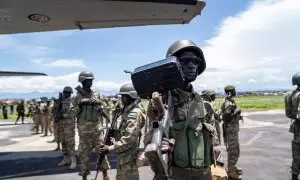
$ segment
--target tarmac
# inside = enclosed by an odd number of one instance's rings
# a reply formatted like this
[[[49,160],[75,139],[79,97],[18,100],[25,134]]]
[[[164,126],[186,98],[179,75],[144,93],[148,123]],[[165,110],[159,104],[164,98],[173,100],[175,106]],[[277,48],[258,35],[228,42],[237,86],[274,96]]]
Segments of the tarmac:
[[[244,123],[240,121],[240,131],[239,135],[241,150],[238,164],[243,170],[243,180],[287,180],[291,179],[290,172],[290,167],[292,159],[291,150],[291,142],[293,135],[288,132],[290,125],[290,120],[286,118],[283,110],[273,110],[271,111],[244,113]],[[78,175],[79,165],[76,170],[70,170],[66,167],[60,168],[56,166],[61,159],[61,153],[57,151],[52,151],[56,148],[56,144],[47,142],[52,140],[54,136],[41,137],[43,134],[33,135],[30,130],[33,125],[31,120],[26,120],[24,124],[14,125],[14,121],[6,120],[0,120],[0,179],[45,180],[54,180],[82,179]],[[139,170],[141,180],[152,180],[153,174],[149,166],[142,166]],[[111,167],[109,171],[109,175],[111,179],[115,179],[116,171],[116,160],[113,154],[108,155]],[[93,153],[90,165],[91,174],[87,179],[92,179],[96,172],[96,154]],[[226,164],[227,159],[226,154],[225,147],[221,145],[223,160]],[[76,149],[78,145],[78,136],[76,133]],[[100,171],[98,179],[101,180],[102,176]]]

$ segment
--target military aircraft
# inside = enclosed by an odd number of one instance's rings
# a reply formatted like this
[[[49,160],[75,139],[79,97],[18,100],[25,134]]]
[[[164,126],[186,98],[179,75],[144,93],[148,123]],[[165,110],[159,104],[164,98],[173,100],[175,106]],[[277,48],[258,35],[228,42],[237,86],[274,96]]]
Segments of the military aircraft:
[[[0,0],[0,34],[8,34],[50,31],[80,29],[80,30],[87,29],[122,27],[137,26],[156,25],[179,24],[188,24],[195,16],[200,15],[202,10],[205,6],[205,1],[189,0]]]
[[[47,75],[43,73],[27,72],[21,72],[5,71],[0,71],[0,76],[47,76]]]

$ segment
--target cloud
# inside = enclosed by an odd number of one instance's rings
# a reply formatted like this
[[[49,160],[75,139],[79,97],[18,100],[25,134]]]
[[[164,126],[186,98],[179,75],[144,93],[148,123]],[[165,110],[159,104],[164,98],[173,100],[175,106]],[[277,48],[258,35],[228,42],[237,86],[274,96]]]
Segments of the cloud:
[[[40,92],[53,92],[60,91],[66,86],[70,86],[74,88],[78,85],[79,85],[78,80],[78,76],[80,72],[77,72],[73,73],[61,76],[51,76],[29,77],[18,77],[0,78],[0,91],[1,93],[5,92],[14,93],[21,93],[37,91]],[[122,84],[131,83],[127,81],[121,82],[116,82],[104,81],[95,79],[93,87],[103,90],[118,90]]]
[[[50,58],[41,58],[39,59],[35,59],[31,61],[33,62],[44,66],[53,67],[58,67],[67,68],[78,67],[83,68],[87,67],[84,62],[83,60],[77,59],[63,59],[53,60]]]
[[[255,83],[258,82],[254,79],[248,79],[248,82],[251,83]]]
[[[299,71],[300,65],[300,58],[299,54],[300,38],[299,34],[300,28],[300,0],[258,0],[253,2],[249,8],[242,12],[234,16],[228,17],[224,19],[217,29],[215,36],[207,40],[203,49],[207,62],[207,70],[197,80],[194,85],[200,88],[200,84],[205,84],[210,88],[220,88],[227,84],[233,84],[240,81],[239,86],[246,89],[259,88],[284,88],[291,87],[289,80],[293,74]],[[248,79],[256,79],[255,87],[252,81],[248,81]],[[226,69],[223,71],[215,71],[218,69]]]

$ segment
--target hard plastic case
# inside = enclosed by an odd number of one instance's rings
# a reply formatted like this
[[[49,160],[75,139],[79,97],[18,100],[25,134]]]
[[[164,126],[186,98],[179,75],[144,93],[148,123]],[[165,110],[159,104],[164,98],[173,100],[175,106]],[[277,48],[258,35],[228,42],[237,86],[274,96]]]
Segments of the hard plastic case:
[[[138,67],[134,71],[131,75],[132,82],[135,89],[136,89],[137,93],[142,99],[146,99],[151,98],[152,93],[156,91],[160,93],[163,93],[173,89],[180,88],[184,87],[184,76],[179,62],[176,57],[171,57],[166,59],[165,59],[152,63]]]

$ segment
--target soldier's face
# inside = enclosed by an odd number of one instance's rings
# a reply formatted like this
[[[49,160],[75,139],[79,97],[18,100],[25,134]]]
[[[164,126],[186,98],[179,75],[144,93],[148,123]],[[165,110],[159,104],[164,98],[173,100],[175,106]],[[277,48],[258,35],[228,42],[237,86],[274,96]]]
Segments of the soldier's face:
[[[213,95],[211,95],[212,102],[213,100],[214,102],[216,97],[214,93]]]
[[[127,95],[122,95],[121,98],[122,103],[124,106],[129,105],[131,101],[130,100],[131,98]]]
[[[63,92],[63,96],[66,98],[69,98],[71,95],[71,93],[69,92]]]
[[[91,88],[93,84],[93,80],[91,79],[87,79],[83,81],[82,84],[83,87],[89,89]]]
[[[188,83],[195,81],[197,77],[198,73],[197,71],[199,63],[199,60],[195,53],[191,52],[184,52],[178,58],[182,68],[183,73],[185,77],[185,82]]]
[[[236,96],[236,92],[237,91],[233,90],[231,91],[231,95],[235,97]]]

